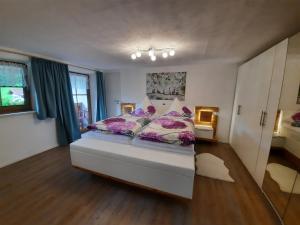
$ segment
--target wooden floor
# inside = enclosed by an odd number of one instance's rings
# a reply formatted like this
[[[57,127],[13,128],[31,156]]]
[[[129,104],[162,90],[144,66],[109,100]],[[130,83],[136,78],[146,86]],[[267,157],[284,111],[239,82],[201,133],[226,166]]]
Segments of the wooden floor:
[[[142,225],[163,225],[167,224],[182,225],[274,225],[280,224],[275,214],[258,188],[231,148],[226,144],[198,144],[196,153],[209,152],[224,159],[232,177],[236,180],[235,184],[198,176],[195,179],[194,196],[192,201],[185,201],[176,199],[129,186],[112,181],[74,169],[71,165],[68,147],[53,149],[7,167],[0,169],[0,225],[56,225],[60,224],[85,225],[99,224],[108,225],[127,225],[131,224]]]

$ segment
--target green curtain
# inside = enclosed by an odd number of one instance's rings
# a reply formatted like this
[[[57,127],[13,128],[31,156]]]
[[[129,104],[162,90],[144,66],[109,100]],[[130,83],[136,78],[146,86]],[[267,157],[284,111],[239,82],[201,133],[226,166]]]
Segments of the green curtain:
[[[38,58],[31,58],[32,73],[36,94],[36,106],[38,119],[43,120],[47,118],[56,118],[56,122],[58,142],[61,145],[65,145],[70,143],[75,140],[80,138],[81,136],[76,116],[70,80],[69,73],[67,65]]]
[[[96,71],[96,75],[97,91],[97,100],[96,121],[102,120],[106,118],[107,118],[106,98],[105,93],[105,88],[104,84],[103,73],[98,71]]]

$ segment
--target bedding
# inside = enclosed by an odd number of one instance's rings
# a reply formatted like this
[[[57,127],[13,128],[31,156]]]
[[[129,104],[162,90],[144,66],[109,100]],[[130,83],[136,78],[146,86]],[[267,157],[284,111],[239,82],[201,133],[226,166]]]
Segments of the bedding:
[[[89,129],[94,130],[98,130],[104,133],[115,134],[124,135],[132,137],[135,136],[140,129],[146,125],[151,121],[150,117],[147,115],[128,114],[124,114],[124,115],[113,117],[100,121],[97,122],[93,125],[89,126]]]
[[[141,131],[137,135],[140,139],[145,140],[156,142],[160,142],[185,146],[192,145],[195,141],[194,128],[194,124],[192,119],[178,115],[167,114],[167,115],[158,118],[154,120]]]

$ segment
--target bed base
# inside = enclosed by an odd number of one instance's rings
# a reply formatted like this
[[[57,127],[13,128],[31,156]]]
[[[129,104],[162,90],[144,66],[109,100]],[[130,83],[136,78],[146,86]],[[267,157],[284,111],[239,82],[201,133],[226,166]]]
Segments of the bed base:
[[[82,170],[91,172],[97,175],[104,176],[121,182],[168,195],[171,196],[178,196],[187,199],[192,199],[193,193],[195,166],[193,155],[185,155],[148,149],[137,147],[135,146],[109,142],[93,139],[80,139],[70,145],[71,160],[73,167],[82,169]]]
[[[75,169],[101,177],[108,180],[122,184],[124,184],[132,187],[155,193],[163,196],[172,198],[177,199],[180,201],[184,201],[187,202],[191,201],[191,198],[188,198],[176,195],[162,191],[152,188],[138,184],[131,182],[127,181],[117,178],[107,175],[103,174],[93,171],[89,170],[76,166],[71,166]]]

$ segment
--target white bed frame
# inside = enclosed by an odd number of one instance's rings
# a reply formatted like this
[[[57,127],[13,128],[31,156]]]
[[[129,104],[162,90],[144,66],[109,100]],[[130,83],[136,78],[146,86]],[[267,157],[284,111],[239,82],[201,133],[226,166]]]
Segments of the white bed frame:
[[[103,175],[136,185],[141,186],[164,193],[191,199],[193,195],[193,190],[195,167],[194,156],[148,149],[134,146],[94,139],[81,139],[70,144],[71,160],[73,166],[101,175]]]

